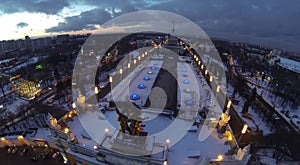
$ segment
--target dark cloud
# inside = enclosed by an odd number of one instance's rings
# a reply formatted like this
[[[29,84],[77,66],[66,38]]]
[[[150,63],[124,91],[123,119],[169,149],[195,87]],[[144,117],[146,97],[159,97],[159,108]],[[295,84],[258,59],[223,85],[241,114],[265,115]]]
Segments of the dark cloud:
[[[95,24],[101,24],[110,19],[118,16],[122,14],[134,11],[147,9],[162,10],[173,12],[183,16],[193,21],[197,24],[211,36],[215,36],[248,41],[257,39],[257,43],[268,43],[272,44],[272,41],[289,43],[292,45],[296,43],[300,40],[300,21],[298,21],[300,14],[300,1],[296,0],[283,1],[281,0],[250,0],[246,1],[236,0],[190,0],[186,1],[180,0],[166,0],[162,1],[158,0],[72,0],[17,0],[13,1],[9,0],[3,0],[0,5],[0,10],[4,13],[11,13],[20,11],[39,12],[43,12],[49,14],[56,14],[64,8],[70,6],[70,3],[75,4],[84,4],[96,7],[96,9],[82,13],[78,16],[74,16],[65,18],[65,22],[61,22],[58,26],[45,30],[48,32],[55,32],[86,29],[93,29]],[[300,53],[299,46],[298,50]]]
[[[67,1],[69,0],[12,0],[1,0],[0,7],[0,11],[4,13],[11,13],[27,11],[30,12],[40,12],[48,14],[55,14],[61,11],[64,7],[67,7],[71,4]]]
[[[77,16],[67,17],[64,22],[59,23],[58,26],[53,27],[45,30],[47,31],[45,32],[52,32],[73,31],[85,29],[91,29],[95,28],[91,25],[99,24],[101,25],[102,24],[110,19],[111,19],[111,15],[106,11],[103,9],[92,9],[94,10],[83,12]]]
[[[28,24],[24,22],[21,22],[16,25],[18,27],[16,28],[21,28],[29,26],[28,25]]]
[[[272,45],[276,42],[276,46],[280,45],[284,45],[283,42],[293,45],[300,40],[300,22],[297,21],[300,15],[300,1],[292,0],[284,2],[280,0],[267,0],[263,1],[259,0],[246,1],[234,0],[229,0],[225,1],[221,0],[217,0],[213,1],[207,0],[200,1],[196,0],[185,1],[177,0],[173,0],[173,1],[162,3],[149,7],[151,9],[164,10],[176,13],[186,17],[197,24],[211,36],[227,37],[227,38],[245,41],[254,41],[256,37],[256,43],[261,44]],[[296,45],[293,50],[300,52],[300,49]]]
[[[45,30],[47,31],[45,32],[62,32],[79,30],[86,29],[94,29],[93,25],[98,24],[102,24],[109,20],[122,14],[137,11],[137,8],[135,7],[133,2],[128,0],[117,0],[113,1],[109,0],[103,0],[99,2],[98,0],[84,0],[85,4],[94,6],[98,6],[97,8],[89,11],[83,12],[79,15],[77,16],[73,16],[65,18],[65,21],[58,24],[59,25]],[[136,4],[141,5],[141,1]]]

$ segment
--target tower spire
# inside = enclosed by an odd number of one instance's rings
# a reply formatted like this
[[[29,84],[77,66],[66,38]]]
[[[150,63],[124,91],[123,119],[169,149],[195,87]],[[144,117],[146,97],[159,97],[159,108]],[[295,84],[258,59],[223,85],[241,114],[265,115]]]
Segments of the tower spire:
[[[172,28],[172,34],[176,33],[175,32],[175,21],[173,19]]]

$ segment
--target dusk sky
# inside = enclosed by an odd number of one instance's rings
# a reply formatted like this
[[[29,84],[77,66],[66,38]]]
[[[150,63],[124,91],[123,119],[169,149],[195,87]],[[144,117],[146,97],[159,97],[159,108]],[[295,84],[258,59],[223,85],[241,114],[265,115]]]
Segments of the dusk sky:
[[[102,24],[113,18],[126,13],[141,10],[161,10],[173,12],[189,19],[197,24],[211,37],[215,37],[252,43],[265,45],[271,47],[300,52],[299,39],[300,41],[300,1],[296,0],[230,0],[1,0],[0,5],[0,19],[1,25],[0,40],[18,39],[28,35],[33,38],[38,36],[53,35],[64,33],[86,32],[100,28]]]

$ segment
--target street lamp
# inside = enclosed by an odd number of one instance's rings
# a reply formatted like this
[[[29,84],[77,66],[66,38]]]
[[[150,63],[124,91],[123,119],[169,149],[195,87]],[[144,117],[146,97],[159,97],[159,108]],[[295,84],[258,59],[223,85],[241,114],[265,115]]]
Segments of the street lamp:
[[[130,69],[130,63],[128,63],[128,69]]]
[[[106,132],[104,133],[106,133],[110,132],[109,131],[108,127],[107,129],[106,127],[104,131]]]
[[[113,79],[111,75],[109,78],[109,82],[112,83]]]
[[[69,133],[69,128],[65,127],[64,129],[64,133],[67,134]]]
[[[96,86],[95,85],[94,91],[96,95],[99,93],[98,87]]]
[[[222,161],[223,160],[223,156],[222,155],[218,155],[217,159],[218,161]]]
[[[167,149],[168,153],[169,151],[169,149],[170,139],[166,139]]]
[[[232,103],[232,101],[230,100],[228,100],[227,107],[227,109],[229,109]]]
[[[217,93],[220,92],[220,86],[218,84],[216,91]]]
[[[76,105],[74,101],[72,104],[72,108],[75,109],[76,107]]]
[[[244,124],[243,128],[241,132],[241,136],[239,137],[238,144],[240,142],[244,134],[246,133],[248,126],[247,124]]]

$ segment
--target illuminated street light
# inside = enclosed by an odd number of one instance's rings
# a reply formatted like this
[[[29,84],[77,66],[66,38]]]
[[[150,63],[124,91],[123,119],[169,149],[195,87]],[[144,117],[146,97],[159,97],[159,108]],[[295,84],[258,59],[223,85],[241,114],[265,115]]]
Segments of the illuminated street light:
[[[218,84],[216,91],[217,93],[220,92],[220,86]]]
[[[243,127],[242,131],[240,132],[243,134],[245,134],[248,127],[248,125],[246,123]]]
[[[94,89],[95,94],[98,94],[99,92],[98,87],[96,85]]]
[[[76,105],[74,101],[72,104],[72,108],[75,109],[76,107]]]
[[[106,133],[110,132],[109,131],[108,127],[107,129],[106,127],[104,131],[106,132],[104,133]]]
[[[65,134],[69,133],[69,128],[65,127],[67,128],[64,128],[64,132]]]
[[[123,73],[123,69],[121,67],[119,71],[121,75]]]
[[[164,165],[168,165],[168,163],[166,159],[163,164]]]
[[[20,135],[16,138],[19,140],[23,140],[25,138],[21,135]]]
[[[166,139],[166,143],[169,144],[170,143],[170,139]]]
[[[210,82],[212,82],[213,78],[214,77],[210,76]]]
[[[201,63],[199,59],[198,63],[199,67]]]
[[[244,124],[243,128],[241,132],[241,137],[240,135],[239,139],[237,143],[239,143],[241,140],[244,134],[246,133],[248,126],[247,124]]]
[[[222,155],[218,155],[217,159],[218,161],[222,161],[223,160],[223,156]]]
[[[209,70],[205,70],[205,75],[207,75],[208,71]]]
[[[136,59],[134,59],[134,64],[136,64]]]
[[[130,69],[130,63],[128,63],[128,69]]]
[[[232,101],[230,100],[228,100],[227,107],[227,109],[229,109],[232,103]]]
[[[204,66],[202,63],[201,68],[202,71],[204,67]]]
[[[109,82],[112,83],[113,79],[111,75],[109,78]]]
[[[169,153],[169,149],[170,139],[166,139],[167,150]]]

